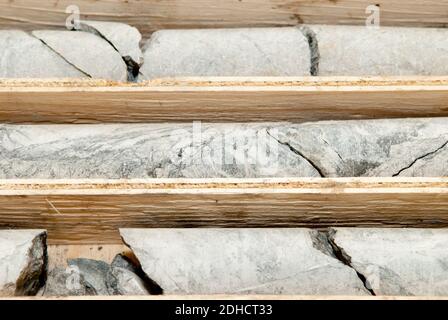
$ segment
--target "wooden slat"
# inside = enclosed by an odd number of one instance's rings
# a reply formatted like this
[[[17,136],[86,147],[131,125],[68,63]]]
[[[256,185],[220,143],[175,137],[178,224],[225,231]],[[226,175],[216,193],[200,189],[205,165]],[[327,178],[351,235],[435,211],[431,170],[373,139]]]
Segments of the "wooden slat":
[[[287,179],[185,179],[113,180],[69,180],[65,181],[51,180],[0,180],[0,228],[48,228],[50,244],[63,244],[82,243],[86,244],[121,243],[117,228],[124,227],[297,227],[357,226],[424,227],[448,227],[448,178],[347,178],[325,179],[319,178]]]
[[[169,28],[232,27],[277,26],[295,25],[300,23],[323,24],[349,24],[364,25],[367,16],[366,7],[373,4],[379,5],[381,10],[381,24],[386,25],[436,27],[443,27],[448,25],[448,0],[377,0],[373,2],[368,0],[230,0],[117,0],[113,1],[103,0],[0,0],[0,29],[17,28],[28,30],[43,28],[63,28],[67,17],[66,8],[70,5],[77,5],[81,12],[81,19],[116,21],[127,23],[137,27],[147,39],[153,30]]]
[[[209,122],[290,121],[296,122],[322,120],[362,119],[407,117],[429,117],[448,116],[448,77],[359,78],[355,77],[283,78],[193,78],[181,80],[156,80],[141,84],[123,84],[104,81],[61,81],[37,80],[29,81],[7,80],[0,81],[0,122],[15,123],[42,123],[159,122],[167,121],[176,122],[205,121]]]

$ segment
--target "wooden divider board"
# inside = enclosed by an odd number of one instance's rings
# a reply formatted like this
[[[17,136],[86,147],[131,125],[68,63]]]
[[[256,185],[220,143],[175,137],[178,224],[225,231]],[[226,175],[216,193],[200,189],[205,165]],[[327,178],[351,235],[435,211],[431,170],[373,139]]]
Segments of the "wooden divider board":
[[[117,228],[186,227],[327,227],[331,226],[414,227],[448,227],[448,177],[442,178],[354,178],[236,179],[163,179],[129,180],[0,180],[0,228],[46,228],[49,232],[49,244],[67,244],[80,243],[84,244],[121,243]]]
[[[448,116],[448,77],[369,77],[365,78],[353,77],[312,77],[290,78],[276,77],[278,78],[191,78],[172,80],[155,80],[139,84],[119,83],[97,80],[0,80],[0,123],[91,123],[114,122],[126,123],[141,122],[187,122],[194,121],[217,122],[263,122],[284,121],[297,122],[323,120],[363,119],[409,117],[431,117]]]
[[[448,23],[448,0],[378,0],[374,1],[364,0],[204,0],[119,0],[112,1],[102,0],[0,0],[0,29],[18,28],[25,30],[48,28],[64,28],[67,17],[66,8],[72,4],[80,9],[81,19],[115,21],[126,23],[137,27],[146,39],[152,32],[159,29],[186,28],[247,27],[286,26],[303,23],[318,24],[348,24],[365,25],[366,18],[372,13],[365,11],[369,5],[377,5],[380,9],[380,25],[432,27],[446,27]]]

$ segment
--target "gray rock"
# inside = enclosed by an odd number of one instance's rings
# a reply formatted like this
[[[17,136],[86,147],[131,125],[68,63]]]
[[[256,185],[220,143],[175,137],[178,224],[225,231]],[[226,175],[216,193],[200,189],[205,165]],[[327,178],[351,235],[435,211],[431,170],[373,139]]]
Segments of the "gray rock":
[[[316,177],[320,175],[328,177],[379,176],[448,176],[448,118],[330,121],[296,124],[205,124],[199,125],[181,124],[76,125],[0,125],[0,179],[23,178],[184,178],[232,177]]]
[[[286,126],[278,129],[277,134],[271,134],[281,142],[289,145],[313,163],[325,177],[380,176],[448,176],[448,118],[429,119],[360,120],[352,121],[331,121],[308,123]]]
[[[42,230],[0,230],[0,296],[12,296],[35,295],[43,284],[45,280],[46,269],[47,265],[46,240],[46,231]]]
[[[69,267],[75,267],[79,272],[82,276],[85,282],[94,290],[96,295],[109,295],[106,281],[107,275],[109,271],[109,265],[103,261],[81,258],[67,260]]]
[[[139,31],[135,28],[123,23],[99,21],[90,21],[82,20],[80,26],[81,30],[99,35],[108,41],[119,52],[122,57],[128,57],[138,64],[143,63],[143,55],[140,47],[141,35]]]
[[[417,176],[431,177],[448,176],[448,149],[447,142],[441,141],[438,147],[437,144],[434,149],[429,150],[425,153],[422,152],[419,156],[411,161],[408,161],[408,165],[401,169],[398,176],[406,176],[410,177],[414,176],[419,177]]]
[[[160,286],[165,294],[295,294],[316,295],[320,294],[331,295],[343,294],[352,295],[364,295],[369,294],[356,274],[354,270],[316,248],[313,232],[306,229],[286,229],[121,229],[120,231],[124,242],[130,246],[139,260],[145,273]]]
[[[112,47],[119,52],[127,66],[128,74],[128,81],[135,81],[138,79],[140,66],[143,62],[143,55],[140,47],[141,35],[137,29],[126,24],[114,22],[94,21],[89,21],[83,20],[80,24],[80,30],[92,33],[104,39],[111,44]]]
[[[0,178],[142,178],[183,177],[187,178],[216,177],[256,177],[279,176],[319,176],[309,163],[290,151],[288,147],[280,145],[266,133],[267,124],[203,124],[201,129],[194,127],[190,124],[152,124],[150,125],[72,125],[28,126],[0,125]]]
[[[364,26],[319,26],[313,25],[308,27],[315,32],[320,55],[318,76],[386,76],[409,75],[448,75],[448,30],[432,28],[406,28],[392,27],[368,28]]]
[[[343,250],[345,258],[349,260],[352,267],[365,277],[370,288],[378,295],[391,295],[446,296],[448,292],[448,230],[444,229],[375,229],[353,228],[335,228],[333,236],[333,240],[336,245]]]
[[[0,78],[83,78],[85,75],[72,66],[45,45],[39,40],[22,31],[16,30],[0,30]]]
[[[87,32],[59,31],[53,31],[39,30],[32,33],[35,37],[40,39],[68,62],[92,78],[97,78],[121,81],[127,81],[127,67],[120,55],[109,43],[100,37]]]
[[[140,277],[141,271],[136,267],[125,257],[120,254],[113,259],[106,280],[108,288],[110,294],[115,295],[147,295],[151,294],[151,290],[150,285],[145,278]]]
[[[286,28],[217,29],[175,30],[163,30],[155,32],[146,44],[144,54],[144,63],[140,71],[147,78],[179,77],[186,76],[303,76],[310,75],[310,51],[307,39],[298,28]]]
[[[79,273],[78,270],[71,268],[64,269],[62,268],[56,267],[49,272],[47,278],[45,286],[38,294],[40,296],[81,296],[96,295],[96,291],[90,284],[86,282],[82,274]]]

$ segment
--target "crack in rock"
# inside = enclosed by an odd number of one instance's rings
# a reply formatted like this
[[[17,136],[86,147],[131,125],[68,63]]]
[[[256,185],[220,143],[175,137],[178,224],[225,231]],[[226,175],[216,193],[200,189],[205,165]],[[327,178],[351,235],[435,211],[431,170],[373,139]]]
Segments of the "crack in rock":
[[[335,152],[335,153],[342,162],[346,162],[337,150],[333,148],[332,147],[325,139],[321,137],[321,139],[326,145],[330,147],[333,152]]]
[[[38,292],[40,288],[44,286],[46,279],[48,260],[46,241],[47,237],[46,231],[42,232],[33,239],[32,244],[28,252],[28,263],[22,270],[16,282],[15,296],[33,296]]]
[[[118,81],[127,81],[128,77],[127,67],[121,55],[106,41],[100,37],[88,32],[65,31],[59,30],[36,30],[31,33],[43,41],[50,47],[57,52],[73,65],[82,70],[91,77],[99,79],[106,79]]]
[[[138,79],[141,62],[136,60],[136,53],[128,51],[124,52],[123,44],[121,43],[115,44],[114,41],[107,34],[111,35],[111,33],[107,27],[109,22],[83,21],[80,26],[80,28],[75,30],[88,32],[97,36],[101,38],[107,42],[115,51],[119,53],[127,67],[128,75],[128,81],[132,82],[136,82]],[[100,30],[105,29],[106,34]],[[118,32],[111,36],[113,37],[118,33]],[[118,28],[118,24],[114,27]],[[126,27],[131,28],[131,27],[126,25]],[[131,36],[128,32],[128,36],[131,37]],[[142,59],[140,56],[138,60]],[[130,56],[133,55],[134,57]]]
[[[84,75],[74,68],[47,46],[37,39],[26,32],[18,30],[0,30],[0,78],[85,78]]]
[[[448,44],[445,30],[441,29],[407,28],[381,27],[381,30],[359,26],[333,25],[322,25],[314,24],[309,26],[316,34],[319,44],[320,57],[319,76],[383,76],[406,75],[442,75],[447,74],[447,61]],[[420,48],[434,48],[437,43],[437,49],[427,51]]]
[[[106,281],[108,285],[109,293],[115,295],[142,294],[159,295],[163,294],[162,288],[144,272],[138,259],[135,255],[129,256],[122,254],[118,254],[111,263]],[[138,285],[133,284],[137,282]]]
[[[319,230],[311,233],[313,244],[314,247],[325,254],[338,260],[345,265],[354,270],[366,289],[370,294],[374,296],[376,295],[369,282],[366,277],[353,266],[351,262],[351,258],[335,241],[334,236],[336,233],[336,229],[324,230],[326,231]]]
[[[292,152],[298,155],[302,158],[307,162],[316,170],[320,177],[324,178],[325,176],[322,169],[317,166],[313,161],[306,156],[299,150],[293,147],[290,143],[281,141],[270,134],[269,130],[267,128],[266,130],[267,134],[280,144],[285,146],[289,148]]]
[[[319,50],[318,41],[315,32],[310,28],[307,26],[303,25],[298,28],[301,32],[306,38],[307,39],[310,51],[310,74],[313,76],[317,76],[319,72],[319,68],[320,54]]]
[[[317,251],[312,244],[311,230],[303,228],[224,228],[168,229],[164,228],[146,229],[126,229],[119,229],[122,236],[139,259],[145,272],[162,286],[165,294],[273,294],[284,295],[291,294],[314,295],[318,294],[337,295],[370,295],[353,270],[334,258]],[[221,248],[218,256],[216,250],[217,246]]]
[[[128,266],[132,266],[132,271],[144,281],[146,289],[150,292],[151,295],[164,295],[164,289],[146,273],[142,266],[142,265],[130,244],[125,241],[123,235],[120,235],[122,241],[124,245],[128,247],[133,253],[132,257],[127,257],[119,256],[126,259],[122,262],[127,262]],[[120,262],[116,262],[117,265]]]
[[[407,166],[401,169],[396,173],[391,176],[395,177],[398,176],[404,171],[410,168],[420,160],[421,160],[436,153],[448,145],[448,140],[439,147],[433,151],[427,153],[419,157],[418,157]]]
[[[93,78],[92,76],[75,65],[68,60],[60,53],[54,49],[43,40],[37,37],[33,34],[29,34],[33,37],[40,41],[49,49],[60,57],[67,63],[78,71],[80,72],[87,77],[92,78]]]

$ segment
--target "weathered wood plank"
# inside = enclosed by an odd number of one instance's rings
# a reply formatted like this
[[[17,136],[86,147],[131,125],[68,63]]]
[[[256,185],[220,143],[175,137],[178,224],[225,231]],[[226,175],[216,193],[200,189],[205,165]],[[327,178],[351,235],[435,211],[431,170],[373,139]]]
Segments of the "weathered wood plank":
[[[82,243],[86,244],[121,243],[117,228],[184,227],[317,227],[340,226],[448,227],[448,178],[339,178],[333,179],[306,178],[302,179],[212,179],[98,180],[65,180],[6,180],[0,181],[0,228],[48,228],[50,244]]]
[[[413,117],[429,117],[448,116],[448,77],[360,78],[356,77],[300,78],[232,78],[228,79],[210,78],[191,78],[183,80],[156,80],[140,84],[127,84],[104,81],[52,81],[44,80],[24,81],[6,80],[0,81],[0,122],[15,123],[90,123],[113,122],[129,123],[136,122],[182,122],[199,121],[216,122],[285,121],[300,122],[305,121]]]
[[[0,28],[17,28],[28,30],[39,28],[63,28],[68,15],[64,12],[69,5],[75,5],[79,7],[82,19],[116,21],[126,23],[137,27],[146,38],[155,30],[169,28],[234,27],[277,26],[295,25],[299,23],[322,24],[350,24],[363,25],[369,13],[366,13],[366,7],[373,4],[379,5],[381,12],[381,25],[436,27],[445,27],[448,23],[448,0],[439,1],[431,0],[424,1],[414,0],[380,0],[373,2],[366,0],[242,0],[163,0],[125,0],[108,1],[80,0],[53,0],[49,1],[27,0],[0,0]]]

